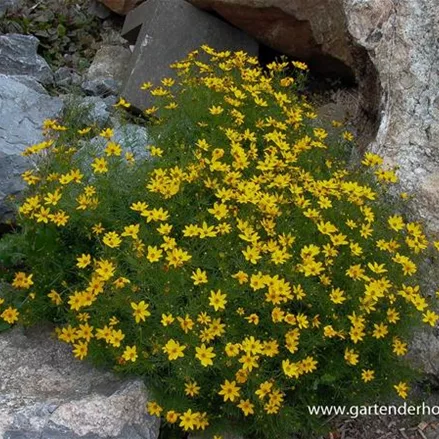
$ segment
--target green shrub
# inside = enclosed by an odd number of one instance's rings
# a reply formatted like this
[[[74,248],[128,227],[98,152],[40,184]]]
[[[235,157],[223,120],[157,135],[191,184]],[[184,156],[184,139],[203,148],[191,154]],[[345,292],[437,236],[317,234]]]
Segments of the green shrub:
[[[147,409],[171,425],[188,430],[206,430],[211,436],[228,427],[256,437],[283,438],[292,432],[310,431],[319,420],[309,416],[307,405],[360,404],[396,392],[406,399],[412,374],[403,358],[414,326],[422,322],[433,326],[438,318],[420,292],[418,265],[431,247],[419,223],[407,221],[386,194],[390,184],[398,181],[394,171],[383,168],[381,157],[367,152],[361,165],[348,164],[353,136],[336,122],[325,128],[320,125],[310,104],[299,94],[308,69],[303,63],[272,63],[265,71],[246,53],[219,53],[205,46],[174,65],[177,79],[164,78],[160,87],[142,86],[157,98],[157,106],[145,110],[150,118],[150,160],[113,142],[111,128],[99,133],[106,145],[91,140],[94,129],[72,130],[53,121],[46,121],[47,141],[29,148],[25,154],[38,157],[38,167],[23,175],[30,187],[19,209],[24,244],[22,250],[28,268],[10,277],[13,289],[0,310],[5,321],[30,323],[47,318],[59,324],[58,338],[71,344],[75,357],[113,366],[116,370],[145,376],[157,399]]]

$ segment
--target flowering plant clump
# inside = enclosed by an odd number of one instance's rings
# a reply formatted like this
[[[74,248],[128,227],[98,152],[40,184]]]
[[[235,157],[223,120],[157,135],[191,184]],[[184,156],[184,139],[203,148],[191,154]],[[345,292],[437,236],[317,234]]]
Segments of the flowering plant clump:
[[[255,437],[284,438],[290,432],[308,430],[313,422],[306,408],[310,405],[362,403],[393,393],[407,399],[412,373],[403,360],[413,326],[422,323],[434,326],[439,318],[421,293],[418,266],[426,252],[439,245],[428,241],[419,223],[408,221],[398,210],[398,205],[383,198],[389,186],[398,180],[394,171],[384,168],[381,157],[367,152],[361,164],[348,166],[345,158],[352,147],[353,136],[337,122],[324,129],[317,121],[313,107],[298,93],[308,67],[302,63],[275,62],[262,69],[255,59],[241,52],[218,52],[205,46],[174,65],[177,79],[165,78],[159,88],[145,82],[142,88],[156,97],[156,105],[146,110],[150,118],[150,160],[114,141],[112,128],[99,132],[106,144],[101,148],[91,141],[95,127],[69,128],[55,121],[45,122],[46,142],[30,147],[24,154],[38,158],[36,167],[22,175],[30,187],[19,209],[26,268],[10,276],[11,291],[1,302],[0,317],[9,324],[49,319],[59,324],[58,338],[71,345],[75,357],[112,365],[117,370],[146,376],[156,398],[146,409],[169,425],[187,431],[204,430],[214,438],[227,424]]]

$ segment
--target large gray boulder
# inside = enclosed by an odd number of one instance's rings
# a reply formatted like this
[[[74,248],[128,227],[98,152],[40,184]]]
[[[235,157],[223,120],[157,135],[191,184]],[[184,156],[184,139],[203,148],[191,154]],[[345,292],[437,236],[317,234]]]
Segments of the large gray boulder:
[[[39,41],[36,37],[28,35],[12,34],[0,35],[0,74],[11,75],[25,75],[31,77],[44,84],[51,83],[53,79],[53,74],[50,67],[44,59],[37,54],[37,50]]]
[[[142,381],[138,379],[121,379],[109,372],[98,370],[85,363],[73,358],[69,346],[55,340],[49,328],[35,327],[25,331],[20,327],[0,335],[0,437],[4,439],[94,439],[106,438],[127,439],[157,439],[159,431],[159,420],[145,413],[145,405],[148,400],[148,394]]]
[[[11,77],[0,74],[0,222],[11,211],[6,202],[8,197],[19,194],[24,187],[20,175],[26,168],[27,162],[21,154],[27,146],[41,142],[43,139],[41,127],[44,120],[59,117],[63,106],[61,99],[49,96],[37,82],[29,77]]]
[[[194,7],[183,0],[148,0],[140,9],[144,17],[143,25],[137,40],[128,70],[128,74],[121,93],[131,104],[142,110],[150,106],[152,101],[150,94],[140,90],[142,84],[148,80],[157,85],[163,77],[174,76],[174,71],[170,68],[171,64],[186,57],[188,53],[204,44],[208,44],[218,50],[243,50],[253,56],[258,54],[258,45],[253,39],[234,27],[215,17]],[[135,9],[132,14],[136,13]]]
[[[381,118],[377,136],[368,148],[383,155],[390,164],[398,166],[402,186],[416,195],[413,207],[417,214],[421,216],[434,231],[439,232],[439,71],[437,67],[439,48],[439,3],[435,0],[400,0],[396,3],[391,0],[345,0],[344,6],[348,24],[348,30],[358,45],[366,49],[378,73],[381,87]]]

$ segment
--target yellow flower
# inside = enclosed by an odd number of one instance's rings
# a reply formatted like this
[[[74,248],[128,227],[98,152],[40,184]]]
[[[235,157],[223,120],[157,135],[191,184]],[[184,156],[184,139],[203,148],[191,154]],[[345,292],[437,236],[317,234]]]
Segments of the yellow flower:
[[[282,361],[282,368],[286,376],[292,378],[299,378],[300,374],[300,364],[296,362],[294,363],[290,362],[288,359]]]
[[[76,335],[80,338],[85,339],[88,343],[93,337],[93,326],[91,326],[87,323],[79,325],[79,329],[77,330]]]
[[[209,305],[213,307],[215,311],[224,310],[227,303],[226,299],[227,295],[222,293],[219,289],[216,293],[212,290],[210,294],[209,301]]]
[[[116,232],[108,232],[104,235],[103,239],[103,243],[109,247],[111,248],[115,248],[119,247],[122,241],[118,233]]]
[[[350,141],[352,141],[354,138],[353,134],[348,131],[344,131],[342,134],[342,138],[345,140]]]
[[[108,172],[108,164],[105,158],[96,158],[91,165],[94,173],[100,174]]]
[[[386,273],[388,271],[386,270],[384,262],[383,264],[379,264],[376,262],[372,263],[368,263],[368,265],[367,265],[370,270],[375,273],[378,274]]]
[[[52,193],[48,193],[44,199],[46,205],[57,205],[62,196],[58,189]]]
[[[374,374],[376,373],[372,370],[368,369],[369,370],[363,369],[362,372],[361,376],[362,380],[366,383],[371,381],[375,378]]]
[[[167,326],[173,323],[175,319],[172,315],[173,314],[162,314],[161,319],[161,324],[166,327]]]
[[[213,363],[212,358],[213,358],[217,355],[213,353],[214,348],[212,347],[207,348],[205,344],[204,343],[199,347],[195,347],[196,353],[195,357],[200,360],[202,366],[205,367],[209,366],[214,364]]]
[[[187,333],[191,330],[192,330],[194,323],[192,319],[190,318],[188,314],[185,314],[187,315],[183,318],[181,317],[177,317],[178,322],[179,320],[180,326],[186,334]]]
[[[147,90],[153,87],[153,84],[150,82],[144,82],[141,87],[141,90]]]
[[[243,250],[242,253],[247,261],[251,262],[253,264],[257,264],[258,259],[261,259],[260,252],[256,247],[247,246],[246,250]]]
[[[109,280],[114,274],[115,269],[116,269],[115,265],[111,262],[107,260],[102,260],[97,262],[96,274],[97,273],[105,282],[105,280]]]
[[[54,304],[58,306],[62,304],[62,299],[60,295],[55,290],[51,290],[51,292],[46,295],[51,299],[51,300]]]
[[[81,256],[77,258],[77,262],[76,266],[79,268],[86,268],[91,262],[91,255],[89,254],[82,254]]]
[[[19,320],[18,319],[19,313],[17,309],[12,307],[8,307],[8,308],[4,310],[0,316],[4,321],[10,324],[12,324]]]
[[[79,129],[77,132],[79,133],[77,134],[84,135],[90,132],[91,131],[91,127],[87,127],[83,129]]]
[[[264,381],[266,382],[261,383],[257,391],[255,391],[256,396],[258,396],[258,398],[262,400],[268,395],[271,393],[273,386],[273,382],[269,381]]]
[[[193,272],[192,273],[191,279],[193,280],[194,285],[198,285],[203,284],[208,282],[207,273],[199,268],[197,268],[197,270]]]
[[[344,358],[348,364],[353,365],[355,366],[359,361],[359,354],[358,354],[352,349],[346,348],[344,356]]]
[[[214,115],[218,115],[222,113],[223,113],[224,109],[220,106],[213,106],[209,108],[209,110],[210,114]]]
[[[406,354],[408,350],[407,347],[407,343],[405,343],[400,340],[396,337],[394,337],[392,347],[393,345],[393,352],[398,356],[402,356]]]
[[[433,327],[435,326],[437,321],[439,318],[438,314],[435,313],[435,312],[428,310],[423,315],[423,322],[428,324]]]
[[[404,229],[405,228],[405,224],[403,219],[402,217],[398,215],[395,215],[388,218],[388,223],[390,228],[395,231],[399,231]]]
[[[401,398],[406,399],[408,395],[408,391],[409,389],[408,385],[404,382],[399,382],[398,384],[393,386],[395,389],[397,393]]]
[[[160,417],[161,413],[162,413],[163,409],[157,402],[152,401],[147,403],[147,411],[150,415]]]
[[[148,317],[152,314],[148,311],[149,305],[143,301],[139,302],[140,303],[131,302],[131,308],[134,310],[133,315],[135,318],[136,323],[140,323],[140,321],[146,322],[145,321],[146,317]]]
[[[114,103],[114,107],[121,107],[128,108],[132,105],[131,104],[127,102],[124,98],[120,97],[118,102],[115,105]]]
[[[377,339],[384,338],[388,333],[388,326],[383,323],[378,324],[374,324],[374,329],[372,335],[373,337]]]
[[[34,283],[32,279],[33,275],[33,274],[26,275],[24,272],[17,272],[12,283],[12,287],[19,289],[29,289]]]
[[[132,282],[128,279],[124,277],[119,277],[113,282],[113,286],[114,284],[116,288],[120,289],[124,287],[126,285],[131,283]]]
[[[245,417],[249,415],[254,414],[254,404],[251,403],[249,399],[245,400],[241,399],[239,404],[236,406],[239,408],[243,411]]]
[[[175,267],[175,268],[180,267],[186,262],[190,260],[192,257],[188,252],[178,248],[173,248],[172,250],[167,253],[166,260],[168,261],[169,265]]]
[[[122,357],[125,361],[129,361],[134,362],[136,361],[138,357],[137,350],[136,346],[127,346],[125,349],[123,354]]]
[[[74,356],[79,359],[82,360],[87,356],[88,350],[88,344],[85,342],[80,341],[72,346],[74,347],[73,352]]]
[[[248,276],[245,272],[241,271],[240,271],[235,274],[231,277],[237,279],[240,285],[241,285],[248,282]]]
[[[308,71],[308,67],[306,63],[297,61],[293,61],[292,64],[292,65],[298,69],[306,71],[307,69]]]
[[[193,397],[199,394],[200,388],[197,383],[198,382],[193,381],[191,381],[193,382],[185,383],[185,394],[188,396]]]
[[[180,415],[179,413],[173,410],[171,410],[167,412],[166,417],[166,421],[171,424],[174,424],[178,419]]]
[[[198,416],[199,416],[197,412],[192,413],[192,409],[190,409],[186,411],[181,415],[180,416],[180,421],[179,426],[183,428],[184,431],[193,430],[195,427],[196,422],[197,424]]]
[[[225,384],[221,384],[221,389],[218,393],[218,394],[223,396],[224,402],[228,401],[229,399],[232,403],[239,395],[240,391],[240,387],[236,386],[236,381],[231,382],[226,379],[224,383]]]
[[[369,152],[367,152],[364,157],[363,161],[362,162],[363,165],[372,167],[381,165],[383,162],[383,158],[380,156],[376,154]]]
[[[155,246],[148,246],[148,250],[146,258],[147,258],[149,262],[153,263],[159,261],[161,258],[163,254],[163,251],[157,247]]]
[[[150,152],[151,156],[156,157],[162,157],[164,151],[160,148],[154,146],[150,146]]]
[[[347,299],[345,295],[344,291],[339,288],[333,289],[335,288],[333,288],[330,294],[330,299],[333,303],[337,304],[341,304]]]
[[[162,349],[168,355],[168,359],[172,361],[184,356],[183,352],[186,348],[186,346],[182,345],[181,346],[179,342],[177,342],[171,338]]]

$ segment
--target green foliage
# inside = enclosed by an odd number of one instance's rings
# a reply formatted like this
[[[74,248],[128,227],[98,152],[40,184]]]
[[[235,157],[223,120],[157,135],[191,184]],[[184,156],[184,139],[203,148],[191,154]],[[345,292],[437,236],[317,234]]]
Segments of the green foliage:
[[[16,10],[8,13],[0,20],[0,33],[15,33],[33,35],[40,40],[40,53],[52,67],[56,68],[65,66],[74,68],[81,71],[87,68],[97,49],[100,38],[101,25],[98,19],[87,12],[87,1],[48,0],[36,2],[23,2],[23,6]]]
[[[360,164],[348,163],[353,136],[334,120],[333,127],[322,127],[300,91],[308,69],[303,63],[272,63],[264,73],[255,60],[243,53],[217,52],[205,46],[174,65],[178,79],[164,78],[161,86],[143,85],[157,100],[157,105],[145,111],[150,117],[150,157],[114,142],[111,128],[99,132],[100,141],[91,140],[96,134],[96,127],[80,127],[72,115],[70,127],[51,120],[45,123],[46,141],[28,148],[26,155],[38,158],[38,167],[23,174],[30,187],[19,209],[22,230],[20,248],[28,267],[8,276],[14,291],[6,295],[0,316],[11,325],[20,318],[28,324],[46,318],[60,323],[58,338],[71,344],[75,357],[113,366],[116,371],[144,376],[156,399],[147,406],[150,413],[163,416],[170,430],[206,430],[209,438],[229,429],[257,438],[285,438],[289,433],[319,430],[321,420],[309,415],[308,405],[361,404],[383,399],[395,392],[406,399],[413,373],[403,360],[413,328],[423,322],[434,326],[438,318],[420,292],[418,266],[431,246],[420,224],[406,220],[398,203],[390,203],[386,195],[389,185],[397,181],[395,171],[383,168],[380,156],[368,153]]]

